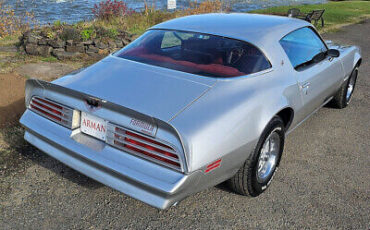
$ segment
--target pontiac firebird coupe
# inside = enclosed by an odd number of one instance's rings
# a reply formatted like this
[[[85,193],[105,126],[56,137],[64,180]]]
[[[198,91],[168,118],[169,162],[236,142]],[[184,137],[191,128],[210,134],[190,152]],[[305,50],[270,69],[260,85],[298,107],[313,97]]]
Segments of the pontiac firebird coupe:
[[[241,195],[258,196],[269,186],[282,156],[285,136],[321,107],[329,102],[339,108],[347,107],[353,93],[361,60],[359,48],[352,46],[341,46],[325,43],[310,23],[302,20],[284,17],[246,14],[206,14],[175,19],[154,26],[128,46],[87,68],[70,74],[50,83],[38,80],[28,80],[26,87],[26,110],[20,121],[25,128],[25,139],[36,147],[74,169],[106,185],[153,206],[163,209],[170,207],[189,195],[228,180],[233,190]]]

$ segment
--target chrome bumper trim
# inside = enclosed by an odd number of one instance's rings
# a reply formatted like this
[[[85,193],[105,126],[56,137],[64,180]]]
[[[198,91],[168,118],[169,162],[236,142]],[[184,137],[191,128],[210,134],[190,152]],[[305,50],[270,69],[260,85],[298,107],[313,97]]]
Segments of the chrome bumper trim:
[[[26,128],[25,139],[37,148],[79,172],[117,190],[157,208],[166,209],[196,191],[203,173],[199,171],[194,172],[190,174],[183,174],[136,157],[106,145],[98,151],[76,141],[73,137],[72,131],[49,120],[38,115],[31,111],[27,110],[22,117],[20,121],[22,125]],[[111,159],[106,158],[108,153]]]

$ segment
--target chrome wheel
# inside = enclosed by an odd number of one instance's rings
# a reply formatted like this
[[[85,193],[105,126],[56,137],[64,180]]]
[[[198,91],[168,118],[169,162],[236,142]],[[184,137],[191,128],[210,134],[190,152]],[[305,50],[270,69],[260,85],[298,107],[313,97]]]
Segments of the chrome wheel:
[[[348,104],[350,100],[353,93],[356,81],[357,75],[357,70],[355,70],[355,71],[351,77],[350,76],[349,82],[347,88],[346,97],[346,101]]]
[[[273,131],[266,139],[261,149],[257,165],[258,166],[257,171],[257,180],[259,183],[263,183],[267,181],[273,173],[275,170],[277,164],[280,151],[280,138],[279,134],[275,131]]]

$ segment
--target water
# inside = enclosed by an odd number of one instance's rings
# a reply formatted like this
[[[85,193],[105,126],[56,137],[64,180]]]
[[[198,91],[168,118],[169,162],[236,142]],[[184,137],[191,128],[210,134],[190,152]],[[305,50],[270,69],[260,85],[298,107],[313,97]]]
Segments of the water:
[[[38,22],[44,24],[58,20],[65,22],[71,23],[83,20],[88,20],[92,18],[92,13],[91,11],[95,4],[104,0],[3,0],[5,4],[14,7],[18,15],[27,10],[33,11]],[[252,10],[271,7],[275,6],[286,5],[309,4],[314,4],[326,2],[326,0],[259,0],[227,0],[224,2],[232,3],[233,8],[232,11],[237,12],[246,12]],[[125,1],[131,9],[140,10],[144,8],[144,0],[127,0]],[[156,8],[165,9],[167,5],[167,0],[147,0],[146,2],[150,5],[154,4]],[[177,6],[181,9],[189,6],[189,0],[177,0]],[[202,0],[198,0],[200,3]]]

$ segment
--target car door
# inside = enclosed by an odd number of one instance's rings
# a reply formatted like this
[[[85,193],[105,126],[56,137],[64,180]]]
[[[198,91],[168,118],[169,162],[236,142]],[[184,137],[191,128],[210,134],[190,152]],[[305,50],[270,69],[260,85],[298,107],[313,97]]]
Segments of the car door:
[[[313,29],[309,27],[304,27],[290,33],[280,40],[280,43],[285,51],[294,69],[295,76],[297,80],[301,95],[303,106],[301,113],[303,118],[309,115],[313,112],[332,96],[343,78],[340,60],[338,59],[326,56],[324,59],[316,63],[310,63],[309,61],[316,55],[327,50],[327,46]],[[307,65],[303,64],[309,62]]]

